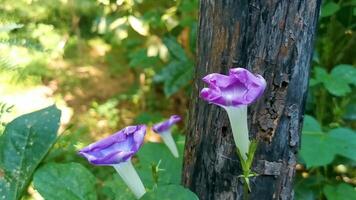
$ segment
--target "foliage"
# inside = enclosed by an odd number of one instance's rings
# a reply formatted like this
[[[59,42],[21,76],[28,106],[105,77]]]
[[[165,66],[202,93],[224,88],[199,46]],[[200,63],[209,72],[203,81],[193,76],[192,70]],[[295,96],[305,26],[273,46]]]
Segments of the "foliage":
[[[9,199],[34,199],[33,187],[42,196],[47,199],[134,199],[128,188],[111,167],[93,167],[75,153],[78,149],[123,127],[134,123],[151,125],[174,113],[185,115],[195,60],[198,0],[154,1],[130,0],[42,0],[3,0],[0,6],[0,93],[0,130],[0,182],[0,196]],[[296,199],[355,199],[356,172],[355,135],[356,106],[355,33],[356,2],[352,0],[325,0],[322,5],[312,67],[310,85],[303,131],[299,163],[297,167]],[[175,159],[163,144],[157,142],[158,136],[149,131],[146,143],[133,160],[134,164],[148,191],[142,199],[198,199],[193,193],[180,186],[184,133],[175,133],[181,158]],[[51,97],[62,103],[74,113],[60,137],[56,136],[60,113],[56,107],[52,107],[22,116],[9,123],[6,119],[12,105],[17,103],[2,100],[4,94],[13,92],[22,93],[24,89],[41,85],[51,89]],[[27,107],[35,102],[24,98]]]
[[[154,199],[170,200],[174,196],[175,199],[181,199],[198,200],[198,197],[193,193],[187,189],[179,185],[170,185],[166,186],[160,187],[153,191],[154,192],[149,192],[145,194],[142,198],[142,200],[156,200]]]
[[[58,164],[54,163],[48,163],[36,171],[33,179],[35,188],[39,191],[44,198],[49,200],[64,199],[68,199],[79,200],[84,199],[89,200],[93,200],[97,199],[95,188],[95,177],[86,168],[81,165],[77,163]]]
[[[59,127],[60,111],[55,106],[51,106],[42,110],[22,116],[14,120],[7,125],[3,135],[0,137],[0,153],[1,157],[0,162],[0,167],[2,176],[0,176],[0,185],[2,197],[10,200],[15,199],[19,199],[26,188],[34,171],[49,150],[52,146],[56,139],[57,131]]]
[[[321,13],[312,69],[312,76],[310,82],[310,88],[307,104],[307,114],[304,119],[304,124],[302,138],[302,144],[300,154],[300,161],[299,172],[296,184],[296,195],[297,199],[354,199],[356,194],[355,187],[356,146],[355,117],[355,86],[356,61],[354,56],[355,52],[353,47],[356,45],[356,37],[354,33],[356,26],[354,8],[356,1],[334,1],[328,0],[323,3]]]
[[[346,128],[336,128],[331,130],[327,133],[323,133],[321,129],[319,124],[315,124],[311,129],[304,127],[302,140],[303,146],[300,153],[304,161],[308,168],[315,167],[324,166],[332,163],[337,154],[356,161],[356,155],[354,151],[356,148],[356,132],[350,129]],[[308,116],[305,120],[316,120],[309,116]]]

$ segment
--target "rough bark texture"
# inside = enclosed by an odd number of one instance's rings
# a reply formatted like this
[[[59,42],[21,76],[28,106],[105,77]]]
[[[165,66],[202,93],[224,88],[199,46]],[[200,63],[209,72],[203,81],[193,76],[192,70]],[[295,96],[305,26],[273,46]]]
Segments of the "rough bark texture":
[[[204,86],[201,78],[211,72],[227,73],[229,68],[236,67],[245,67],[256,73],[263,75],[267,81],[267,88],[264,95],[260,100],[249,107],[249,120],[250,138],[257,138],[260,142],[256,155],[253,168],[260,176],[252,179],[252,191],[249,199],[263,200],[274,199],[293,199],[293,178],[295,174],[296,154],[300,144],[300,135],[309,77],[309,68],[313,47],[313,40],[320,7],[320,0],[201,0],[198,39],[198,61],[195,74],[195,80],[191,100],[187,138],[185,149],[184,162],[183,184],[197,194],[202,200],[209,199],[242,199],[242,181],[237,177],[242,173],[226,112],[220,107],[206,103],[199,96],[199,92]]]

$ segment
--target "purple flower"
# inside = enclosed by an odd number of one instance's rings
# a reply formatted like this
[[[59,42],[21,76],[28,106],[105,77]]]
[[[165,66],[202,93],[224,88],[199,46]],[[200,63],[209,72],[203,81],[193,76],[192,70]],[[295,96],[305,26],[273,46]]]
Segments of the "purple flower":
[[[80,150],[79,154],[87,159],[91,164],[98,165],[114,165],[129,160],[139,149],[143,143],[146,132],[146,125],[138,125],[136,126],[129,126],[108,137],[103,139],[88,146]]]
[[[209,85],[209,88],[203,88],[200,94],[201,98],[209,102],[223,107],[230,106],[234,106],[247,105],[252,103],[260,97],[263,93],[266,87],[266,82],[264,78],[260,75],[255,75],[243,68],[234,68],[229,70],[229,76],[216,73],[210,74],[201,79]]]
[[[152,130],[157,133],[160,134],[167,131],[175,124],[180,121],[181,121],[181,117],[177,115],[172,115],[169,119],[160,123],[156,124],[152,127]]]

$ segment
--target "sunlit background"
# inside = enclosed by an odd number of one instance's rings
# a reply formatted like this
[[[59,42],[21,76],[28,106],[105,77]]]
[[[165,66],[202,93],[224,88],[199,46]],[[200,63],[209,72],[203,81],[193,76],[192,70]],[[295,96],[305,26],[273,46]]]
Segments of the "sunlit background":
[[[15,0],[0,0],[0,133],[4,128],[5,124],[18,116],[56,103],[62,111],[60,138],[43,162],[78,162],[88,167],[98,179],[98,199],[126,199],[115,192],[116,182],[108,177],[113,171],[93,168],[75,153],[78,149],[96,140],[104,137],[128,125],[145,123],[151,125],[173,114],[180,114],[186,119],[196,53],[196,43],[198,0]],[[342,195],[346,194],[347,198],[355,196],[356,176],[356,141],[351,141],[341,147],[349,150],[341,152],[339,143],[323,143],[323,139],[328,137],[328,132],[341,128],[354,135],[356,113],[355,90],[356,38],[355,34],[356,0],[335,1],[327,0],[323,3],[312,67],[312,75],[307,106],[307,112],[304,143],[310,145],[302,150],[302,157],[297,167],[296,195],[298,199],[344,199]],[[31,185],[23,199],[43,199]],[[175,131],[176,138],[184,140],[184,122]],[[149,131],[146,140],[158,143],[159,137]],[[311,133],[318,132],[317,136],[307,136]],[[176,172],[178,177],[180,168]]]

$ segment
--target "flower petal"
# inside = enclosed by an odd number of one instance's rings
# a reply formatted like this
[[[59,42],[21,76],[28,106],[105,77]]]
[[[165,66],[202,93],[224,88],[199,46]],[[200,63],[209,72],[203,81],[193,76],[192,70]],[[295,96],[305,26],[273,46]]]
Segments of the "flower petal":
[[[222,96],[221,91],[217,88],[211,89],[213,88],[203,88],[200,93],[200,97],[209,102],[217,105],[224,106],[225,106],[225,101]]]
[[[111,165],[120,163],[125,161],[131,158],[139,149],[143,143],[146,130],[146,125],[138,125],[136,126],[129,126],[106,138],[92,144],[80,150],[79,154],[87,159],[91,164],[98,165]]]
[[[152,130],[157,133],[159,134],[168,130],[175,124],[179,122],[180,120],[181,122],[181,117],[177,115],[172,115],[168,120],[158,123],[154,125],[153,124]]]
[[[206,76],[202,79],[205,83],[209,84],[209,86],[220,87],[226,87],[233,83],[234,83],[235,80],[228,76],[216,73],[213,73]]]
[[[201,98],[211,103],[221,106],[234,106],[247,105],[253,102],[257,99],[262,95],[264,91],[266,86],[266,82],[262,76],[253,74],[247,70],[242,68],[234,68],[229,70],[229,76],[219,74],[215,73],[207,75],[203,79],[203,81],[209,84],[209,88],[203,88],[200,94]]]

